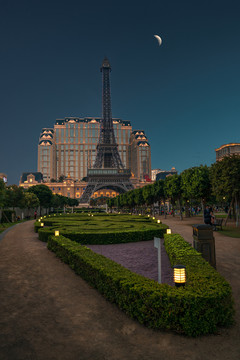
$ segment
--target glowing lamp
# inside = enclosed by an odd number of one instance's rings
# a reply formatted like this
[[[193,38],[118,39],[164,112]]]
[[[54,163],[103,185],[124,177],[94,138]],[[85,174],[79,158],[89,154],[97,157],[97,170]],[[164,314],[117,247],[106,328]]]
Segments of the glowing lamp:
[[[95,215],[92,214],[91,216],[93,217]]]
[[[186,282],[186,267],[182,265],[178,265],[174,266],[174,282],[176,287],[184,286]]]
[[[41,227],[44,227],[44,223],[41,223]]]
[[[141,216],[141,214],[138,215]]]
[[[171,234],[171,229],[167,229],[167,234]]]
[[[156,220],[158,221],[156,222],[160,224],[161,222],[161,220]]]
[[[59,231],[57,230],[55,230],[55,236],[59,236]]]
[[[39,223],[41,220],[42,219],[38,219]]]
[[[155,217],[152,217],[153,220],[155,220]]]
[[[149,217],[150,217],[149,213],[148,216]]]

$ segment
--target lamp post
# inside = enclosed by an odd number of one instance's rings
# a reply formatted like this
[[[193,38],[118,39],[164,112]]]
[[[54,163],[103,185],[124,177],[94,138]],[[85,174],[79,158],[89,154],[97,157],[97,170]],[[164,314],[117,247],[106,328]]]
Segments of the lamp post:
[[[178,265],[174,266],[174,282],[176,287],[185,286],[186,280],[186,267],[183,265]]]

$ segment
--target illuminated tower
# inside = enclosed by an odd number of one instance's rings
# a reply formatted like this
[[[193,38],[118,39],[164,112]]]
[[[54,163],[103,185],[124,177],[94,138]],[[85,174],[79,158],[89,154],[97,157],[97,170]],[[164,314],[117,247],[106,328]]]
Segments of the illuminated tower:
[[[80,203],[85,203],[89,202],[91,195],[96,191],[103,188],[107,188],[116,190],[121,193],[133,189],[130,179],[131,173],[129,169],[124,169],[118,150],[118,146],[115,139],[112,116],[111,105],[110,80],[110,73],[111,69],[110,64],[107,58],[105,58],[101,67],[102,77],[102,118],[100,128],[100,133],[98,142],[96,159],[92,169],[88,169],[88,184],[85,191],[80,199]]]

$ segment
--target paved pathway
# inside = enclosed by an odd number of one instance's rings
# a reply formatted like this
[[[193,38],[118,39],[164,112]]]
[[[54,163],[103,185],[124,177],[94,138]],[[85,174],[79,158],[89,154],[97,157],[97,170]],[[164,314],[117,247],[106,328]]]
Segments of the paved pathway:
[[[229,329],[221,329],[218,335],[202,337],[196,339],[188,338],[170,333],[153,331],[144,327],[128,317],[115,306],[106,301],[96,290],[92,288],[63,263],[51,252],[47,250],[45,243],[40,242],[33,230],[33,220],[12,228],[4,237],[0,243],[0,360],[46,360],[50,359],[63,360],[146,360],[168,360],[172,359],[183,360],[239,360],[240,356],[240,326],[239,312],[240,296],[239,292],[240,286],[239,279],[240,263],[239,258],[240,240],[222,237],[216,233],[217,263],[218,269],[232,285],[237,308],[236,325]],[[187,236],[191,236],[192,229],[187,224],[167,219],[172,228],[183,232]]]

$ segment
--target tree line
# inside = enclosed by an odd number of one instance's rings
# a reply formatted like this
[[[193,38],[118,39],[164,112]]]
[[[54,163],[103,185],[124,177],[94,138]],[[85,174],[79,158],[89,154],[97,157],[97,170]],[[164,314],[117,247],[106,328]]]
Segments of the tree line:
[[[5,209],[12,208],[13,211],[15,208],[26,209],[36,209],[40,206],[40,214],[43,208],[48,209],[52,207],[59,209],[68,206],[77,206],[79,202],[75,199],[70,198],[57,194],[53,194],[51,190],[45,185],[42,184],[33,186],[26,190],[22,187],[15,185],[6,186],[2,179],[0,179],[0,208]]]
[[[182,220],[182,211],[184,208],[186,217],[190,216],[191,207],[194,205],[199,205],[203,211],[207,203],[214,204],[228,204],[229,212],[232,210],[237,226],[239,222],[240,184],[240,156],[234,155],[225,157],[220,161],[213,164],[209,167],[204,165],[193,167],[185,170],[180,174],[169,176],[164,180],[157,181],[150,185],[145,186],[119,195],[115,198],[108,199],[107,203],[110,208],[114,207],[131,211],[135,211],[144,212],[149,206],[154,214],[155,209],[154,204],[158,203],[159,207],[162,207],[166,214],[166,207],[165,205],[167,201],[171,204],[173,216],[177,207]]]

